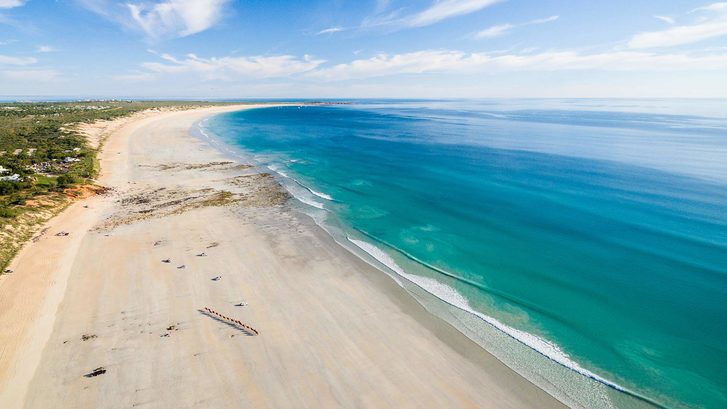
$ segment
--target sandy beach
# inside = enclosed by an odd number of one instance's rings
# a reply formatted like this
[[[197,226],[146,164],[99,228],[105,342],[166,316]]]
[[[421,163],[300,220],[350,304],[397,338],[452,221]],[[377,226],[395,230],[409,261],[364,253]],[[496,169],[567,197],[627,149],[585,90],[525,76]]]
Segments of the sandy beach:
[[[185,111],[145,112],[109,124],[100,156],[102,172],[98,182],[112,191],[77,202],[57,217],[11,263],[13,273],[0,277],[0,408],[348,408],[556,408],[565,406],[514,372],[443,321],[430,314],[390,278],[340,247],[306,216],[288,206],[288,196],[271,176],[234,161],[188,131],[196,122],[208,116],[242,107],[216,107]],[[206,307],[254,328],[259,335],[206,312]]]

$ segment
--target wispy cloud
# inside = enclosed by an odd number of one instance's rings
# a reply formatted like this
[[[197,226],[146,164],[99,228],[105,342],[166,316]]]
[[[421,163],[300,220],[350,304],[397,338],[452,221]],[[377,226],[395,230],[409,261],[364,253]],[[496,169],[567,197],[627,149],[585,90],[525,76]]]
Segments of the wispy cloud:
[[[675,24],[675,20],[673,17],[661,15],[654,15],[653,17],[664,22],[668,24]]]
[[[52,46],[46,45],[40,45],[42,46],[38,46],[36,50],[39,53],[47,53],[54,52],[55,50]]]
[[[169,35],[183,37],[204,31],[216,24],[222,16],[223,8],[230,0],[167,0],[152,5],[142,4],[126,4],[134,21],[150,36],[156,38]]]
[[[111,18],[113,13],[121,11],[121,6],[113,3],[109,0],[75,0],[79,5],[95,13],[108,18]]]
[[[558,15],[555,15],[544,18],[532,20],[522,25],[542,24],[556,21],[560,18]]]
[[[6,14],[0,13],[0,25],[5,25],[10,26],[22,32],[28,33],[36,30],[33,24],[26,22],[21,22],[17,20]]]
[[[727,35],[727,2],[710,4],[696,9],[691,12],[697,12],[706,13],[699,23],[689,25],[675,26],[665,30],[660,31],[640,33],[636,35],[628,42],[628,46],[633,49],[658,48],[670,47],[694,43],[710,39]]]
[[[510,31],[515,28],[524,26],[542,24],[552,22],[558,20],[559,16],[556,15],[545,18],[532,20],[524,23],[516,24],[509,24],[511,23],[497,25],[487,28],[478,32],[473,36],[476,38],[493,38],[504,35]]]
[[[25,58],[21,57],[8,56],[4,55],[0,55],[0,66],[8,66],[6,65],[15,66],[24,66],[31,65],[37,63],[37,59],[30,57]]]
[[[717,2],[719,3],[714,3],[700,7],[696,8],[691,12],[700,11],[718,11],[716,12],[723,11],[721,12],[727,11],[727,2]]]
[[[405,18],[405,20],[409,26],[416,27],[431,25],[446,19],[475,12],[502,1],[500,0],[439,0],[428,8],[412,16]]]
[[[168,54],[162,54],[160,57],[166,62],[147,62],[142,65],[146,70],[157,73],[196,73],[201,75],[204,79],[211,80],[217,79],[226,80],[245,78],[266,78],[285,77],[310,71],[318,67],[326,61],[306,55],[302,59],[288,55],[239,57],[201,58],[191,53],[183,59],[178,59]]]
[[[28,1],[26,0],[0,0],[0,9],[6,9],[18,7],[22,6]]]
[[[339,81],[407,74],[444,74],[451,73],[471,75],[496,72],[527,71],[597,70],[608,71],[667,71],[692,70],[696,67],[705,70],[718,70],[727,69],[727,54],[701,55],[696,56],[685,54],[660,54],[630,51],[615,51],[599,53],[584,54],[572,51],[546,52],[531,54],[504,54],[470,53],[446,50],[425,50],[416,52],[390,55],[383,54],[313,71],[307,74],[308,77],[327,81]]]
[[[508,32],[515,27],[513,24],[499,24],[501,25],[496,25],[480,31],[473,36],[476,38],[493,38],[501,36]]]
[[[75,0],[87,9],[108,19],[116,22],[129,29],[141,30],[150,38],[156,40],[171,37],[184,37],[207,30],[217,24],[223,17],[227,6],[232,0],[163,0],[140,2],[134,0],[121,4],[108,0]]]
[[[0,73],[0,78],[18,81],[49,82],[57,78],[61,75],[57,71],[53,70],[2,70]]]
[[[398,29],[429,26],[454,17],[470,14],[481,10],[505,0],[435,0],[430,6],[417,12],[407,13],[403,8],[392,10],[388,10],[389,1],[378,1],[374,15],[365,18],[358,28],[365,29],[384,27],[391,29]]]
[[[330,34],[346,30],[342,27],[329,27],[331,28],[324,29],[316,33],[316,35]]]

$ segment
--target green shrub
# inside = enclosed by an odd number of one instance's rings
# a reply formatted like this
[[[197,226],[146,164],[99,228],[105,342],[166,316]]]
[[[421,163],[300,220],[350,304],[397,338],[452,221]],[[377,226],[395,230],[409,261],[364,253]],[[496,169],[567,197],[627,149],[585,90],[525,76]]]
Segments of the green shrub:
[[[16,183],[8,181],[0,181],[0,196],[7,195],[13,193],[18,190],[19,190],[19,185]]]
[[[26,202],[26,196],[21,193],[17,194],[11,195],[7,201],[7,205],[24,205]]]
[[[17,211],[8,207],[4,206],[0,206],[0,218],[13,218],[17,216]]]
[[[57,177],[56,181],[57,185],[59,188],[63,188],[67,187],[76,183],[76,180],[72,175],[68,174],[64,174]]]

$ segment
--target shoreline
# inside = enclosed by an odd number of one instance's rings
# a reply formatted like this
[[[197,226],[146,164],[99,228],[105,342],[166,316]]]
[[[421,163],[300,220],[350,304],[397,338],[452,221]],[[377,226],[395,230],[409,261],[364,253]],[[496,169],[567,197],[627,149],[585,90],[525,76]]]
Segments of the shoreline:
[[[315,200],[333,200],[327,193],[317,192],[294,177],[280,170],[280,166],[256,162],[251,153],[216,139],[203,125],[209,117],[194,124],[192,134],[208,143],[220,152],[244,163],[252,163],[262,171],[275,173],[277,180],[299,204],[296,211],[342,249],[388,277],[401,288],[429,314],[454,328],[488,354],[566,406],[575,407],[621,407],[614,402],[623,402],[624,407],[655,408],[667,408],[660,403],[586,369],[560,349],[558,345],[545,338],[510,327],[494,318],[474,310],[465,299],[452,298],[452,294],[437,287],[442,286],[458,295],[457,290],[437,281],[435,289],[427,279],[410,273],[397,264],[382,248],[387,248],[428,269],[451,278],[456,277],[451,273],[434,267],[395,247],[351,226],[344,228],[333,213]],[[299,196],[290,186],[302,188],[313,195],[312,199]],[[504,338],[512,343],[493,342],[494,338]],[[329,225],[329,216],[337,221]],[[514,351],[511,343],[517,344]],[[481,334],[484,326],[486,335]],[[322,211],[327,215],[321,218]]]
[[[53,219],[50,224],[76,221],[75,248],[66,248],[67,268],[48,274],[61,284],[54,297],[46,295],[45,319],[27,329],[46,327],[48,338],[25,334],[43,348],[14,354],[38,357],[38,369],[24,368],[25,377],[11,377],[18,384],[28,379],[27,397],[17,388],[9,388],[0,364],[0,402],[23,402],[25,407],[39,407],[65,397],[77,407],[110,406],[114,403],[151,400],[158,407],[172,407],[202,401],[223,407],[242,402],[269,407],[282,405],[404,407],[448,405],[458,407],[564,407],[560,403],[512,370],[445,321],[431,314],[389,276],[346,250],[311,220],[305,221],[287,205],[281,204],[273,178],[249,175],[249,170],[223,163],[224,157],[215,148],[188,134],[192,123],[219,112],[199,110],[151,116],[126,124],[109,138],[102,154],[102,183],[117,189],[113,196],[83,200]],[[234,337],[238,333],[197,314],[193,307],[202,308],[204,302],[238,315],[262,332],[259,337]],[[58,247],[49,237],[25,247],[12,263],[19,276],[27,270],[24,265],[41,244]],[[188,207],[153,210],[147,219],[118,206],[126,200],[130,206],[162,205],[180,200]],[[160,264],[161,248],[183,262],[184,270]],[[235,308],[236,288],[247,288],[250,307]],[[81,230],[71,210],[84,214],[82,203],[93,208],[85,214],[90,231]],[[109,371],[103,377],[83,378],[83,372],[94,369],[93,358]],[[242,270],[223,273],[225,288],[209,280],[214,271],[232,267]],[[225,387],[201,382],[207,389],[193,383],[203,373],[214,378]],[[105,254],[106,273],[98,274],[99,261],[94,254]],[[192,253],[212,244],[209,257],[195,257]],[[153,155],[141,136],[156,138]],[[167,364],[169,374],[154,369]],[[102,226],[108,220],[119,223],[108,228]],[[232,391],[240,388],[245,391],[240,398]],[[88,341],[78,340],[81,335],[94,336]],[[0,295],[7,289],[5,281],[0,284]],[[80,359],[63,366],[73,355]],[[138,400],[139,388],[148,395]],[[9,318],[0,311],[0,323]]]

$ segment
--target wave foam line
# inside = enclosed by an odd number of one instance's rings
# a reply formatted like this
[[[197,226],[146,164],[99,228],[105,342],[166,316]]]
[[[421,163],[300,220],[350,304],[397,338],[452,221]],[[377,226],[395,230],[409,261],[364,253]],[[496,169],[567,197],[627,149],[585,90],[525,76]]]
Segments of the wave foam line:
[[[271,165],[266,166],[269,167],[267,168],[273,171],[286,178],[291,179],[295,181],[295,179],[294,179],[287,174],[287,173],[283,171],[276,165],[271,164]]]
[[[508,326],[495,318],[479,312],[472,308],[468,300],[455,289],[434,279],[408,273],[399,266],[391,257],[378,247],[365,241],[357,240],[347,236],[347,240],[391,270],[447,304],[476,316],[500,331],[556,363],[604,385],[661,408],[667,407],[635,392],[629,390],[586,369],[573,360],[555,344],[530,333]],[[412,256],[404,254],[415,261],[420,262]],[[456,278],[454,274],[444,273],[448,276]],[[441,272],[439,268],[435,268],[436,271]]]
[[[279,166],[272,164],[267,166],[267,168],[285,178],[290,179],[316,196],[329,200],[333,200],[331,197],[322,193],[314,191],[290,176],[285,172],[281,170]],[[303,203],[318,209],[325,210],[323,204],[305,197],[298,194],[292,189],[286,189],[294,198]],[[202,136],[203,136],[211,142],[215,141],[203,125],[205,121],[200,122],[197,127]],[[236,156],[236,152],[228,148],[223,143],[221,148],[226,151]]]
[[[294,196],[294,198],[303,203],[310,206],[323,210],[326,210],[323,204],[305,197],[297,193],[295,189],[291,189],[285,188],[289,193]],[[310,189],[309,189],[283,171],[277,166],[273,164],[267,166],[269,169],[285,178],[289,179],[309,191],[315,195],[315,193]]]
[[[296,195],[293,191],[289,192],[298,200],[303,203],[310,206],[323,210],[325,210],[325,209],[324,205],[313,200],[310,200],[306,198],[299,195]]]
[[[229,154],[233,157],[239,159],[245,160],[245,157],[241,156],[239,152],[231,148],[226,144],[221,142],[213,137],[208,131],[205,125],[209,120],[211,118],[206,118],[196,124],[196,129],[200,135],[209,141],[210,145],[219,150],[225,152]]]
[[[297,179],[289,175],[285,172],[280,170],[280,168],[276,165],[269,165],[268,168],[281,175],[294,181],[296,184],[305,189],[315,196],[330,201],[334,200],[330,195],[317,191],[313,189],[301,182]]]
[[[333,199],[330,195],[320,192],[316,191],[302,183],[298,180],[294,178],[291,178],[293,181],[303,188],[307,190],[312,194],[318,197],[329,201],[333,201]]]
[[[317,196],[326,200],[333,201],[333,199],[330,195],[320,192],[314,190],[304,185],[301,185],[304,187],[311,193],[316,196]]]

